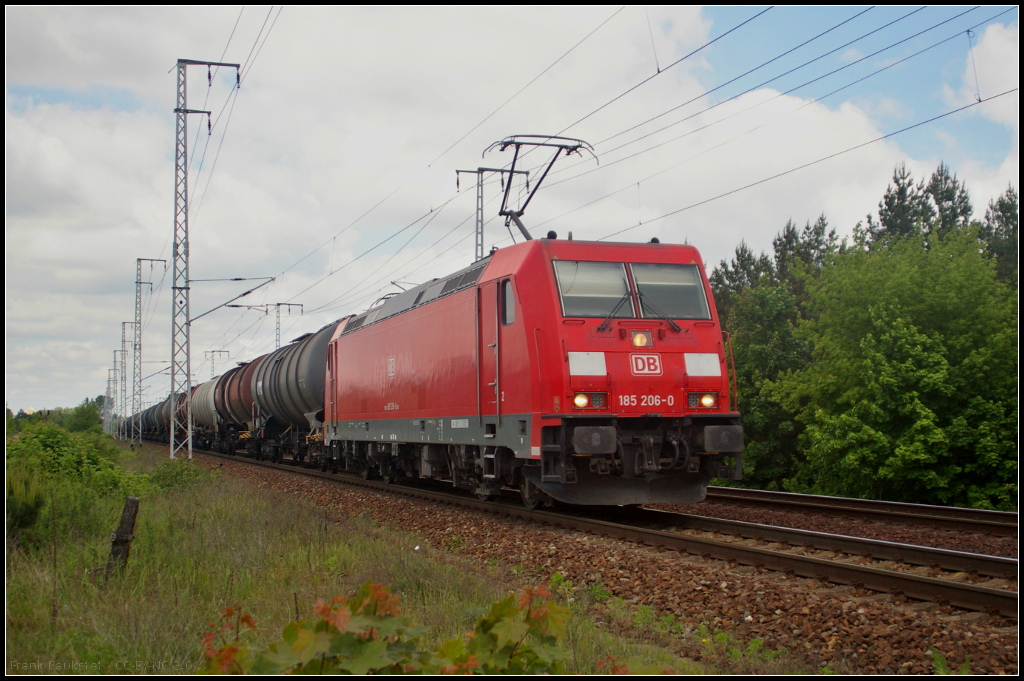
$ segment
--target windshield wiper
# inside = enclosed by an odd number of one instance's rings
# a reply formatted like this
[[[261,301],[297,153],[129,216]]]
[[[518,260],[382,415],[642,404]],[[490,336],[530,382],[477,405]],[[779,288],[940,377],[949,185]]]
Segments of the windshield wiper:
[[[667,315],[648,300],[645,300],[644,295],[641,291],[638,290],[638,296],[640,300],[642,308],[648,308],[658,316],[668,322],[676,333],[681,332],[681,327]]]
[[[623,295],[609,314],[601,324],[597,328],[598,331],[604,331],[610,329],[610,323],[612,319],[620,309],[625,302],[630,298],[632,292],[628,291]]]

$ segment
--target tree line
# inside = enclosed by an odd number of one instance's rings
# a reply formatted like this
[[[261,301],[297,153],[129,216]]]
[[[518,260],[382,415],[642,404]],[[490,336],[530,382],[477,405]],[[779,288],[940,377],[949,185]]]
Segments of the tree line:
[[[875,215],[855,227],[852,239],[839,240],[824,215],[800,228],[790,220],[774,239],[772,252],[756,254],[742,241],[729,262],[723,260],[710,275],[722,322],[733,341],[745,435],[744,484],[763,488],[910,502],[1016,510],[1017,491],[1017,383],[1018,195],[1012,185],[986,208],[983,221],[975,219],[969,191],[944,163],[926,180],[917,181],[903,163],[897,167]]]
[[[102,413],[105,397],[101,395],[94,399],[86,398],[77,407],[60,407],[27,413],[22,409],[15,415],[9,407],[5,409],[6,413],[6,431],[8,437],[19,432],[28,425],[43,422],[53,423],[71,432],[87,432],[98,433],[102,432]]]

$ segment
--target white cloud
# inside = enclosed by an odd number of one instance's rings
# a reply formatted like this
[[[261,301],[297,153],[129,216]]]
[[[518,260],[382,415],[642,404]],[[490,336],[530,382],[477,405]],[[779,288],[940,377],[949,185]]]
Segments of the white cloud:
[[[841,59],[846,62],[854,62],[859,60],[863,58],[863,53],[859,50],[855,48],[849,48],[841,54]]]
[[[948,84],[944,88],[943,96],[950,105],[963,106],[977,101],[979,91],[982,100],[1019,87],[1019,26],[1015,24],[1008,27],[1001,24],[992,24],[986,28],[976,40],[972,55],[967,50],[960,86],[956,88]],[[1012,128],[1016,135],[1019,131],[1019,94],[1014,93],[983,104],[971,111],[976,114]]]
[[[975,102],[979,89],[982,99],[1019,87],[1019,25],[991,24],[976,38],[973,60],[969,51],[965,56],[965,64],[959,89],[947,84],[943,92],[945,100],[953,106],[962,106]],[[990,199],[1002,194],[1010,182],[1019,190],[1019,93],[1013,93],[991,101],[983,103],[965,112],[972,116],[978,116],[1010,128],[1013,134],[1012,147],[999,165],[994,167],[969,158],[954,169],[967,184],[974,201],[975,217],[980,219]]]
[[[486,145],[511,133],[557,132],[653,73],[650,35],[641,8],[630,6],[447,154],[440,154],[613,12],[609,8],[285,8],[240,92],[208,192],[192,222],[192,278],[276,276],[325,241],[330,244],[240,302],[254,304],[293,301],[328,312],[282,319],[284,340],[372,302],[399,280],[417,282],[462,268],[472,258],[473,190],[469,177],[452,203],[357,261],[352,259],[454,195],[454,169],[506,163],[509,154],[479,157]],[[166,73],[178,57],[218,58],[237,15],[235,9],[179,9],[15,8],[7,13],[7,82],[20,88],[6,108],[7,218],[7,396],[13,408],[70,404],[103,392],[112,349],[120,346],[120,322],[133,318],[135,257],[168,259],[172,219],[174,74]],[[696,155],[695,159],[640,185],[630,189],[537,229],[592,239],[700,201],[880,135],[871,118],[883,109],[898,114],[897,103],[824,105],[760,90],[616,153],[607,149],[706,107],[705,99],[599,147],[602,170],[559,185],[553,183],[595,166],[563,160],[526,213],[531,227]],[[729,256],[740,239],[763,249],[790,217],[801,224],[824,212],[842,234],[875,208],[896,163],[907,158],[894,141],[869,147],[626,233],[625,240],[690,241],[711,265]],[[594,143],[701,93],[714,64],[698,58],[684,62],[565,133]],[[212,314],[194,326],[193,359],[196,377],[209,377],[202,351],[228,348],[232,360],[247,359],[273,348],[273,315],[238,310]],[[651,8],[659,57],[663,66],[705,42],[713,27],[697,8]],[[166,284],[147,316],[144,360],[155,363],[168,354],[170,324]],[[204,192],[220,139],[199,130],[191,188],[194,208]],[[190,304],[197,315],[257,282],[196,283]],[[245,61],[267,9],[246,9],[225,60]],[[761,107],[614,166],[617,158],[763,102]],[[104,97],[103,89],[136,97],[139,106],[92,106],[89,97]],[[204,69],[190,70],[190,107],[200,107],[207,90]],[[509,237],[497,218],[487,226],[487,247]],[[229,89],[219,82],[206,105],[217,114]],[[488,217],[496,212],[497,185],[487,187]],[[403,183],[395,195],[346,231],[342,231]],[[165,390],[166,377],[148,381],[153,396]],[[54,88],[71,92],[72,101],[52,102]],[[931,172],[930,163],[909,159],[914,172]],[[190,145],[202,119],[190,118]],[[422,227],[422,232],[399,254],[394,252]],[[975,51],[988,50],[990,30]],[[202,173],[195,173],[208,141]]]

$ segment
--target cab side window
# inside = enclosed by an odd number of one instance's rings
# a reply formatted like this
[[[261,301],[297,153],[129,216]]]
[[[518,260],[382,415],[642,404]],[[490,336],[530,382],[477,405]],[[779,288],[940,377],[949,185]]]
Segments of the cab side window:
[[[508,326],[513,324],[515,320],[515,301],[512,283],[510,279],[506,279],[501,282],[501,309],[503,326]]]

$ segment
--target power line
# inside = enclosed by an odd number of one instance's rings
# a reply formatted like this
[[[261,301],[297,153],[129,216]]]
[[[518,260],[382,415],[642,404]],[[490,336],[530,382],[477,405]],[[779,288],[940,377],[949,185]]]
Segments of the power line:
[[[345,305],[344,299],[352,293],[360,293],[366,290],[366,287],[352,289],[331,301],[322,305],[315,309],[307,312],[307,315],[335,310]],[[474,216],[470,215],[464,219],[430,245],[425,248],[423,253],[415,255],[405,266],[409,265],[412,261],[421,256],[446,238]],[[430,263],[426,263],[413,270],[397,275],[397,278],[402,279],[418,271]],[[384,280],[389,280],[395,276],[397,269],[385,275],[368,286],[371,286]],[[488,199],[485,205],[497,200],[500,196],[496,195]],[[485,227],[499,216],[493,216],[484,223]],[[493,180],[484,184],[496,184],[499,180]],[[434,257],[439,257],[448,251],[451,247]]]
[[[924,8],[919,8],[899,18],[801,64],[783,73],[773,77],[730,97],[656,130],[647,133],[602,153],[609,154],[664,131],[761,88],[777,80],[855,43],[914,14]],[[777,96],[783,96],[853,65],[913,38],[921,34],[919,33],[895,43],[822,76],[812,79]],[[608,141],[624,133],[651,122],[709,94],[715,90],[709,90],[701,95],[691,99],[656,116],[607,138],[598,144]],[[660,143],[642,151],[606,164],[601,167],[606,168],[685,136],[685,135]],[[961,14],[934,25],[922,33],[932,29],[967,13]],[[579,165],[578,163],[560,169],[555,174],[567,171]],[[566,180],[550,183],[547,189]],[[578,177],[594,171],[590,170],[572,177]],[[766,102],[761,102],[752,109]]]
[[[231,105],[225,125],[210,171],[207,176],[207,180],[202,193],[196,207],[195,213],[192,218],[193,226],[198,216],[213,178],[213,174],[222,149],[226,134],[233,112],[234,106],[237,101],[237,95],[239,88],[235,87],[229,97]]]
[[[770,6],[764,10],[737,25],[677,60],[655,74],[643,80],[611,99],[573,123],[559,131],[556,135],[561,135],[571,128],[597,113],[641,86],[706,48],[754,20],[758,18],[775,6]],[[524,159],[536,149],[528,149],[520,158]],[[529,171],[533,172],[545,163],[541,163]],[[579,164],[575,164],[569,168]]]
[[[584,42],[621,12],[626,6],[622,6],[562,55],[499,106],[432,161],[430,165],[434,164],[504,107],[566,57]]]
[[[248,68],[243,71],[240,78],[240,82],[245,80],[252,68],[255,61],[265,45],[284,7],[280,5],[277,15],[275,15],[274,20],[269,28],[265,37],[255,55],[249,63]],[[256,40],[260,40],[258,36]]]
[[[893,132],[804,164],[732,190],[648,220],[645,224],[651,223],[731,195],[825,161],[921,126],[1017,91],[1017,87],[993,96],[977,101]],[[642,225],[638,224],[612,233],[598,239],[604,240],[631,230]]]
[[[439,160],[483,124],[578,47],[612,19],[625,7],[623,6],[595,28],[565,53],[553,62],[540,73],[502,104],[451,145],[428,165],[428,168]],[[304,261],[358,223],[401,190],[422,173],[424,169],[422,169],[400,185],[322,244],[318,246],[281,272],[277,277],[280,277]]]
[[[571,128],[597,113],[651,80],[668,71],[675,66],[706,48],[747,24],[761,16],[774,7],[769,5],[769,7],[701,46],[692,51],[669,65],[657,73],[643,80],[584,116],[575,122],[564,128],[556,134],[561,135]]]
[[[260,30],[249,53],[243,62],[240,71],[245,71],[247,65],[248,65],[250,57],[252,57],[253,51],[255,50],[261,36],[268,20],[273,10],[273,4],[268,11]]]
[[[764,67],[857,18],[874,8],[874,5],[822,32],[808,40],[737,76],[689,100],[667,110],[653,117],[595,143],[599,145],[653,121],[706,96]],[[750,89],[757,89],[786,75],[815,62],[892,25],[924,9],[921,7],[833,49],[790,70],[758,85]]]
[[[309,286],[305,289],[288,300],[293,300],[328,278],[337,272],[372,252],[395,237],[409,229],[429,215],[429,219],[413,237],[414,238],[432,221],[438,216],[443,209],[455,199],[457,195],[446,201],[433,211],[429,212],[362,253],[329,273]],[[310,315],[333,303],[336,299],[314,308],[309,311]],[[400,249],[385,262],[389,262],[402,249]]]
[[[978,8],[975,7],[936,24],[919,32],[891,44],[823,75],[814,78],[777,95],[775,97],[765,100],[743,110],[709,124],[693,130],[673,138],[655,144],[647,148],[629,155],[604,164],[597,168],[589,169],[567,178],[554,182],[548,184],[546,189],[550,189],[551,187],[589,174],[602,169],[606,169],[625,161],[661,147],[668,144],[710,127],[718,123],[761,106],[781,97],[788,95],[813,83],[828,77],[873,57],[949,22],[954,20]],[[731,97],[708,107],[704,109],[650,133],[644,135],[605,152],[605,154],[614,152],[636,142],[661,132],[725,104],[758,89],[771,82],[821,58],[852,43],[848,43],[839,48],[814,59],[771,79]],[[579,165],[578,163],[554,172],[556,173],[566,171]],[[816,101],[842,90],[841,88],[821,97]],[[995,18],[1011,10],[1006,10],[991,18]],[[866,77],[849,84],[851,85],[865,79]],[[856,40],[859,40],[871,34],[869,33]],[[877,73],[885,69],[884,68],[874,73]],[[902,19],[910,15],[905,15]],[[876,29],[873,33],[881,29]],[[936,44],[940,44],[946,40]]]
[[[266,34],[254,57],[250,49],[251,62],[247,56],[247,58],[238,78],[236,85],[229,94],[219,112],[211,127],[216,127],[230,101],[230,107],[224,129],[221,136],[210,172],[207,177],[207,181],[202,194],[196,208],[193,218],[193,222],[197,219],[199,211],[203,203],[211,182],[214,170],[226,137],[227,127],[229,126],[235,104],[237,101],[237,95],[240,89],[240,85],[250,73],[256,59],[269,38],[273,28],[283,9],[283,6],[279,6],[278,12]],[[202,159],[200,163],[200,171],[205,160],[206,150],[209,145],[209,140],[204,148]],[[262,36],[263,26],[254,43],[254,49],[259,40],[261,34]],[[229,37],[228,45],[232,39]],[[266,26],[266,18],[263,25]],[[245,68],[245,64],[248,64],[248,68]],[[274,7],[271,6],[271,13]],[[267,14],[269,19],[270,12]],[[227,45],[224,51],[226,53]]]
[[[244,10],[244,5],[240,11],[229,37],[220,57],[217,61],[222,62],[232,40]],[[219,72],[219,65],[213,71],[209,81],[208,89],[204,98],[204,102],[201,109],[206,109],[213,80]],[[209,145],[209,138],[204,148],[197,173],[201,172],[207,149]],[[193,147],[197,146],[200,133],[201,133],[201,126],[197,126],[196,136]],[[189,159],[189,167],[190,171],[195,159],[194,153]]]
[[[962,30],[906,57],[891,63],[866,75],[805,103],[779,116],[685,159],[652,174],[636,182],[632,182],[619,189],[537,224],[538,228],[631,188],[636,184],[644,182],[706,154],[809,106],[935,48],[960,37]],[[634,154],[605,165],[607,167],[688,136],[775,100],[803,87],[806,83],[713,122]],[[990,22],[1006,13],[1012,12],[1016,8],[1010,8],[990,17],[967,29],[971,30]],[[552,184],[558,184],[592,172],[588,171]]]
[[[351,295],[364,293],[367,289],[384,281],[389,281],[393,278],[402,279],[426,265],[427,263],[411,272],[406,272],[396,277],[395,272],[402,267],[408,266],[412,261],[424,254],[420,253],[415,255],[408,261],[402,265],[361,288],[357,286],[342,294],[331,301],[310,312],[324,312],[337,309],[348,303],[347,298]],[[433,247],[471,219],[473,215],[469,215],[433,243],[424,248],[424,253]]]

